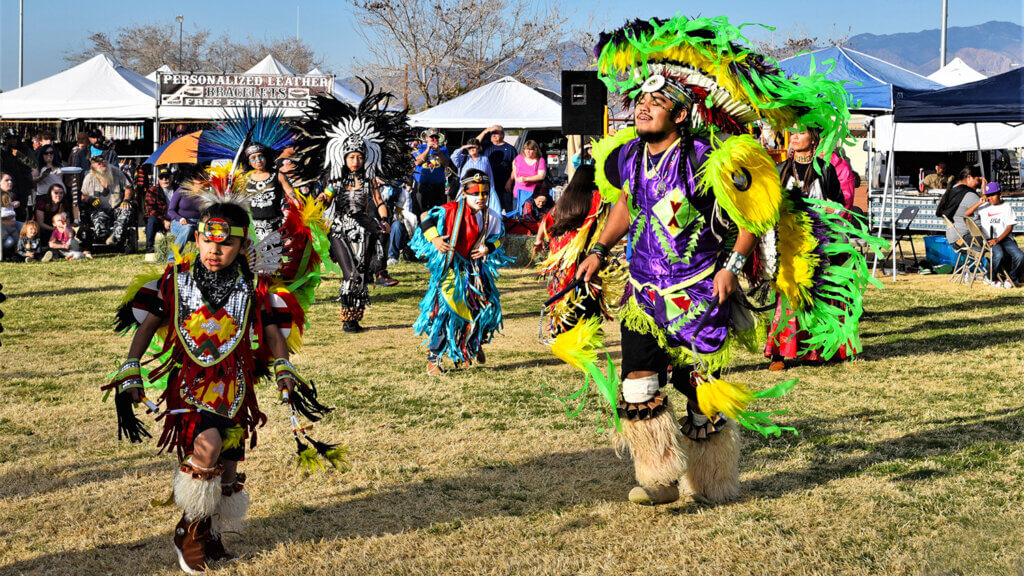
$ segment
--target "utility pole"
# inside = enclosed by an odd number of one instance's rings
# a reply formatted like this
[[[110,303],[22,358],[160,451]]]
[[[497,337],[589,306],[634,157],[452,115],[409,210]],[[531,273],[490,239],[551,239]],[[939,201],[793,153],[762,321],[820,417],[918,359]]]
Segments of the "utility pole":
[[[408,100],[408,63],[406,63],[404,69],[403,97],[404,101],[404,108],[407,109],[409,105]]]
[[[23,57],[24,49],[23,51],[24,39],[23,31],[24,25],[24,0],[19,0],[19,45],[18,84],[19,88],[23,86]]]
[[[300,23],[300,6],[296,5],[296,38],[297,42],[299,40],[300,32],[299,21]]]
[[[940,53],[940,69],[946,65],[947,51],[947,31],[948,9],[948,0],[942,0],[941,30]]]
[[[183,27],[183,15],[177,15],[176,20],[179,24],[179,44],[178,67],[178,71],[183,73],[182,62],[182,49]]]

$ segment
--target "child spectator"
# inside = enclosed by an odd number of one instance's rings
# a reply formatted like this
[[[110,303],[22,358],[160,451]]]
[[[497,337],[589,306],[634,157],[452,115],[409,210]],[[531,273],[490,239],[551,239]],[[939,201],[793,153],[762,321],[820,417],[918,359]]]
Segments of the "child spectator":
[[[56,215],[62,213],[66,213],[70,214],[71,204],[67,196],[64,185],[57,183],[51,185],[48,195],[39,197],[35,207],[34,219],[39,226],[41,239],[44,244],[48,242],[53,230],[52,222]]]
[[[4,205],[0,210],[0,224],[2,224],[0,231],[0,241],[2,241],[2,254],[6,255],[10,255],[17,247],[22,226],[17,222],[14,209],[8,205]]]
[[[35,221],[29,221],[22,227],[16,250],[17,254],[23,261],[28,262],[39,261],[45,252],[43,243],[40,237],[40,229],[38,225]]]
[[[1001,287],[1013,288],[1020,279],[1020,275],[1024,262],[1024,254],[1016,243],[1012,235],[1016,220],[1015,213],[1012,207],[1001,200],[1001,186],[996,182],[985,184],[982,199],[966,210],[965,217],[971,217],[978,212],[982,232],[987,235],[987,241],[992,250],[992,271],[994,276],[1002,269],[1010,278],[1003,284],[986,278],[987,283]],[[1004,262],[1004,257],[1008,258],[1009,262]]]
[[[53,217],[54,229],[49,241],[49,249],[43,256],[41,261],[45,262],[49,261],[58,256],[63,257],[67,260],[75,260],[83,258],[91,258],[91,254],[81,250],[78,240],[74,236],[74,230],[69,226],[68,217],[66,213],[60,213]]]

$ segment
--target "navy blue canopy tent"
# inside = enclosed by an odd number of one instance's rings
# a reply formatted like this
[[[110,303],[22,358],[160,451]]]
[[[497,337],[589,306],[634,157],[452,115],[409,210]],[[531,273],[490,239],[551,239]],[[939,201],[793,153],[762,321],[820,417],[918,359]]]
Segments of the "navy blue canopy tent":
[[[791,75],[808,75],[813,61],[816,72],[823,73],[832,65],[825,62],[832,60],[835,66],[825,76],[831,80],[845,82],[844,87],[851,97],[853,106],[859,104],[859,112],[879,112],[893,110],[894,91],[905,89],[926,91],[939,89],[943,86],[915,73],[869,55],[848,48],[832,46],[827,48],[805,53],[783,60],[779,64],[781,69]]]
[[[899,89],[895,92],[894,113],[894,123],[956,123],[1024,123],[1024,68],[1019,68],[1002,74],[971,83],[939,90],[927,91]]]

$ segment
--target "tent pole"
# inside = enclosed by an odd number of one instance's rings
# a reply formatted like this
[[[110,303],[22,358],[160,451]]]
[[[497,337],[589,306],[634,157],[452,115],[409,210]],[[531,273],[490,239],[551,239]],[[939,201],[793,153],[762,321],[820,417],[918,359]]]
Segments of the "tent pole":
[[[895,121],[893,124],[893,140],[890,149],[888,168],[887,180],[891,182],[893,186],[890,216],[891,222],[892,242],[895,243],[896,231],[896,199],[894,155],[894,146],[896,126]],[[894,283],[897,279],[898,267],[895,254],[895,249],[891,251],[892,257],[892,275]]]
[[[153,132],[154,130],[153,141],[153,153],[159,148],[160,132],[160,114],[161,94],[162,78],[163,72],[157,72],[156,79],[157,83],[156,90],[155,113],[154,123]],[[157,165],[153,164],[153,179],[156,181],[158,173]]]
[[[976,143],[978,155],[978,164],[980,168],[983,179],[988,180],[985,168],[985,164],[983,158],[982,152],[982,148],[980,142],[980,138],[977,123],[976,121],[973,125],[976,139]]]
[[[883,234],[884,216],[889,187],[891,181],[890,174],[894,172],[892,161],[896,132],[896,123],[892,122],[892,136],[890,146],[887,152],[887,162],[885,178],[883,185],[883,195],[881,204],[879,208],[879,220],[877,226],[877,235],[880,239]],[[876,252],[872,269],[872,275],[873,277],[877,269],[878,261],[878,256]],[[891,214],[895,212],[895,187],[893,193]]]

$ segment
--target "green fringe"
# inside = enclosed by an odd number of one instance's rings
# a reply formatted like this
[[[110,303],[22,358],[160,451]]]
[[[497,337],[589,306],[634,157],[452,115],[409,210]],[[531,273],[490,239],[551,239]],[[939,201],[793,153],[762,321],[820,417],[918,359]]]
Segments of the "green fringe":
[[[670,347],[664,332],[657,324],[639,305],[634,297],[630,297],[620,309],[619,314],[620,321],[623,326],[635,332],[652,335],[656,338],[660,347],[667,352],[672,360],[679,365],[691,365],[696,363],[691,351],[687,346]],[[719,371],[728,365],[731,361],[735,347],[741,345],[746,346],[753,352],[757,348],[749,348],[749,344],[759,341],[759,337],[753,334],[758,331],[757,327],[740,333],[731,332],[719,350],[710,354],[698,354],[699,358],[708,366],[708,370],[712,372]]]

